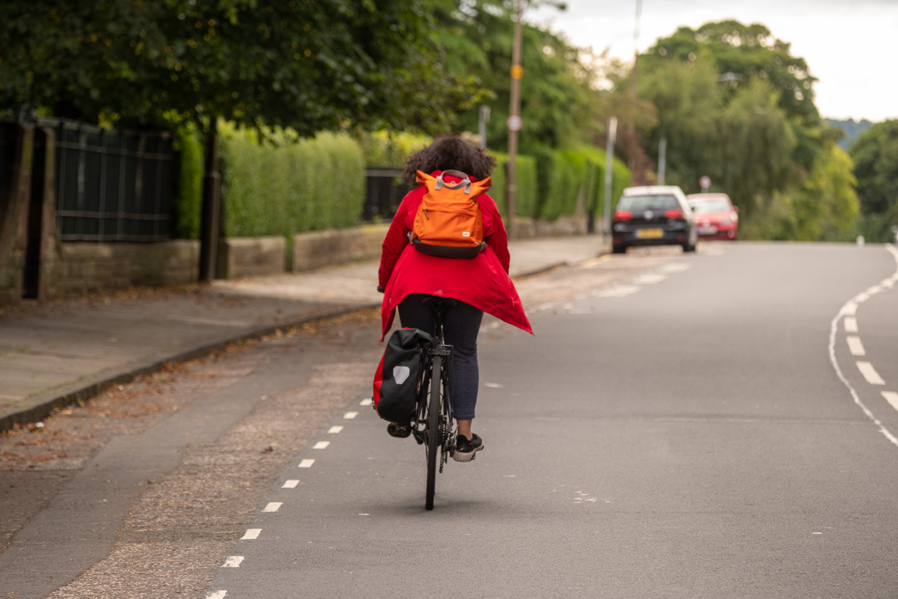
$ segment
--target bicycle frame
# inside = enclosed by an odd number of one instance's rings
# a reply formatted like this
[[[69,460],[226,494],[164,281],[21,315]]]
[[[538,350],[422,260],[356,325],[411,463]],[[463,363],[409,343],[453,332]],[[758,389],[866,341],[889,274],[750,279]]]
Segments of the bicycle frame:
[[[412,434],[419,444],[425,445],[427,462],[427,482],[425,507],[429,510],[433,509],[433,499],[435,491],[435,479],[438,462],[440,474],[453,449],[457,431],[451,408],[451,386],[450,373],[453,347],[446,344],[443,332],[442,315],[448,306],[441,300],[437,300],[430,303],[436,315],[436,325],[432,343],[425,349],[424,374],[421,383]]]

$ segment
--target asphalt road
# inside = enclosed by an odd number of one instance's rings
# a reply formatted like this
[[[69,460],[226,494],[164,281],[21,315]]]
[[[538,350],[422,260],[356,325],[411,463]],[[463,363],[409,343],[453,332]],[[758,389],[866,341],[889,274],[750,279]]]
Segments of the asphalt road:
[[[898,597],[898,476],[898,414],[881,393],[898,390],[898,297],[895,254],[881,247],[739,243],[708,245],[696,256],[673,254],[624,279],[542,304],[533,316],[535,339],[503,328],[490,329],[481,341],[482,389],[476,426],[487,446],[473,464],[450,463],[439,478],[435,511],[423,511],[424,451],[413,442],[392,440],[365,406],[354,419],[335,418],[339,434],[323,428],[314,443],[287,468],[210,585],[208,597],[583,597]],[[640,257],[632,253],[546,276],[543,282],[563,289],[569,281],[595,279]],[[843,317],[854,317],[865,356],[851,354]],[[856,362],[869,362],[885,384],[873,384]]]
[[[637,250],[530,277],[517,284],[537,334],[533,337],[486,318],[480,339],[481,391],[475,427],[486,447],[469,465],[450,462],[438,478],[435,510],[424,511],[424,450],[409,439],[394,440],[365,401],[379,348],[364,341],[376,333],[376,318],[348,321],[316,335],[303,333],[257,344],[159,384],[153,404],[185,403],[86,453],[43,510],[22,527],[0,557],[0,597],[183,597],[271,599],[305,597],[684,597],[895,598],[898,594],[898,253],[882,246],[702,243],[694,256],[675,249]]]

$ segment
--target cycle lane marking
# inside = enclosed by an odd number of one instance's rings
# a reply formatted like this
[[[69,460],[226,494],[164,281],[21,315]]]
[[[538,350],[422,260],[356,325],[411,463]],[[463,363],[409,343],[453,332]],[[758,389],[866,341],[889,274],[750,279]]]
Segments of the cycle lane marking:
[[[898,448],[898,439],[875,415],[864,403],[855,389],[842,371],[835,354],[835,340],[840,321],[851,317],[853,322],[843,322],[843,327],[857,329],[857,324],[855,318],[859,305],[875,294],[885,289],[891,289],[898,280],[898,270],[893,274],[850,300],[843,305],[832,321],[828,348],[831,363],[838,377],[847,388],[854,402],[862,411],[878,428],[880,433],[884,436],[894,445]],[[870,362],[857,361],[856,366],[870,385],[885,385],[885,381],[878,374]],[[886,249],[890,252],[898,265],[898,250],[887,244]],[[886,396],[884,391],[883,395],[892,407],[898,409],[889,399],[892,395]],[[895,395],[894,399],[898,400],[898,394],[887,392]]]
[[[239,568],[245,558],[244,556],[228,556],[221,568]],[[247,529],[241,540],[257,540],[262,532],[262,528]],[[283,505],[283,502],[270,502],[261,510],[264,514],[278,512]],[[227,590],[208,591],[204,599],[224,599],[228,594]],[[289,479],[284,482],[280,489],[296,489],[300,483],[300,479]],[[296,467],[301,468],[311,468],[316,460],[304,457]],[[332,425],[327,430],[327,434],[338,434],[344,430],[344,425]],[[330,445],[330,441],[317,441],[311,449],[325,449]],[[362,406],[369,406],[373,404],[372,398],[363,398],[358,404]],[[347,412],[343,415],[343,419],[355,419],[359,412]],[[369,513],[359,513],[358,516],[369,516]]]
[[[850,352],[853,356],[865,356],[866,354],[864,347],[859,336],[854,336],[850,335],[846,337],[846,341]]]
[[[869,384],[874,385],[885,385],[885,382],[875,369],[871,363],[866,361],[857,361],[856,364],[859,371]]]

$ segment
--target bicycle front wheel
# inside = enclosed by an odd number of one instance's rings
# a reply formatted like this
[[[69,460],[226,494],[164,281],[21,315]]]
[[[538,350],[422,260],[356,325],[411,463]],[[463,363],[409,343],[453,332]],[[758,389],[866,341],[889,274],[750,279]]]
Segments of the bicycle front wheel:
[[[425,506],[427,510],[432,510],[434,505],[435,485],[436,479],[438,458],[441,450],[440,435],[440,417],[441,407],[440,403],[442,358],[436,355],[432,362],[431,388],[427,412],[427,425],[426,446],[427,468],[426,497]]]

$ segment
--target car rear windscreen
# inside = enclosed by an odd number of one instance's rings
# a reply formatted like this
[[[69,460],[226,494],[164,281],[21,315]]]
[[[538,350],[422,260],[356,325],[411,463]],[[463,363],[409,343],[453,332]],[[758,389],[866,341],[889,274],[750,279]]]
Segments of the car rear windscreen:
[[[647,210],[656,211],[664,210],[679,209],[680,206],[675,196],[671,195],[642,195],[638,196],[622,196],[616,209],[634,212]]]
[[[726,212],[730,210],[730,203],[724,199],[719,200],[702,200],[691,202],[691,205],[695,213],[703,214],[721,212]]]

